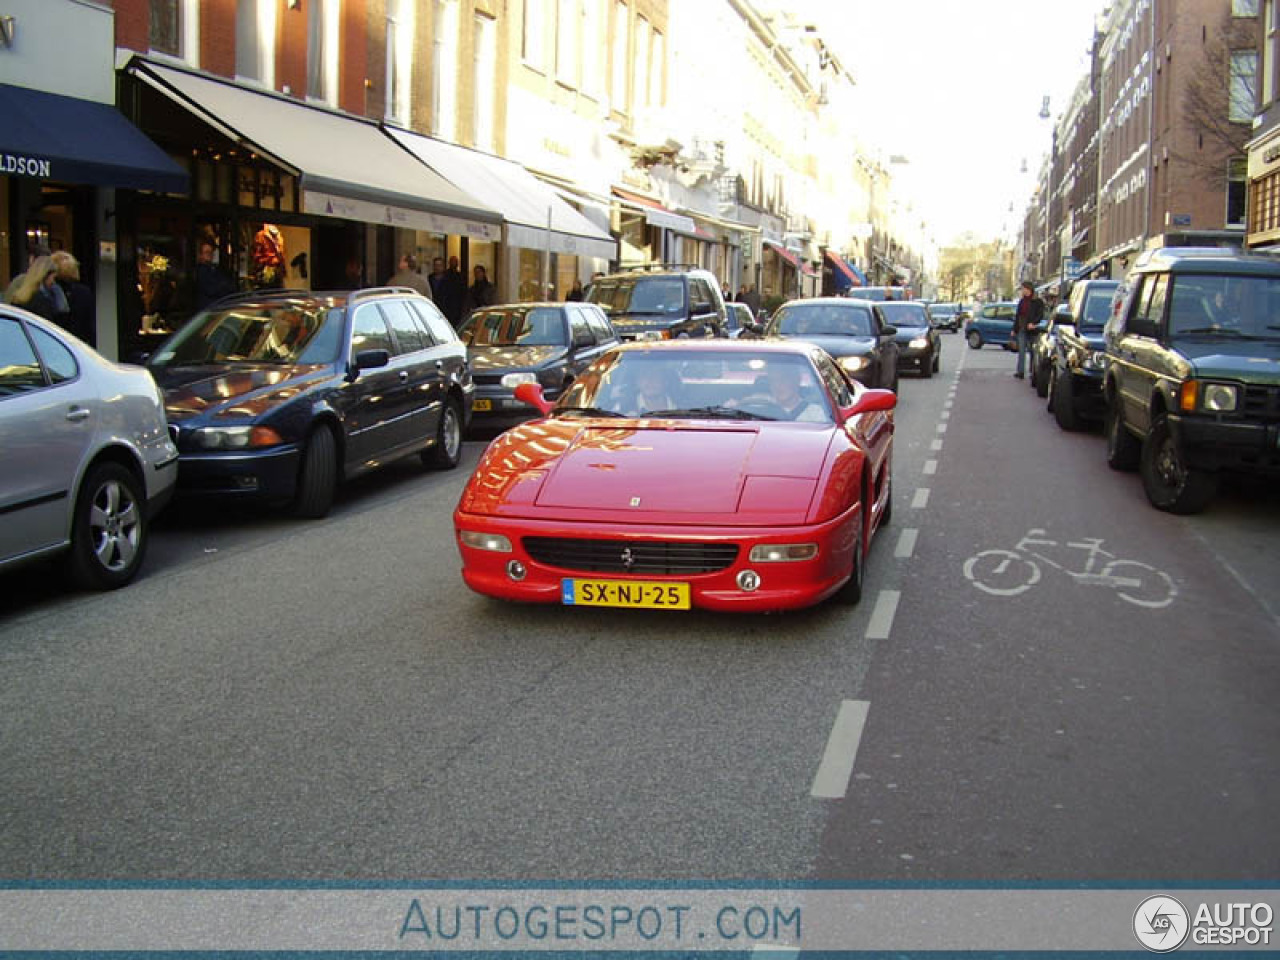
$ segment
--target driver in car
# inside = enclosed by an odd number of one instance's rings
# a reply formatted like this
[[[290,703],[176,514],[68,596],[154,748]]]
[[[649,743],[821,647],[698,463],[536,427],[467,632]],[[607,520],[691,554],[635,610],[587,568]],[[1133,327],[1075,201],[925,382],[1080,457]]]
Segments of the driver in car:
[[[798,364],[773,364],[769,369],[767,376],[771,399],[785,413],[785,419],[806,422],[825,422],[829,420],[828,412],[819,404],[812,401],[801,389],[802,372]]]

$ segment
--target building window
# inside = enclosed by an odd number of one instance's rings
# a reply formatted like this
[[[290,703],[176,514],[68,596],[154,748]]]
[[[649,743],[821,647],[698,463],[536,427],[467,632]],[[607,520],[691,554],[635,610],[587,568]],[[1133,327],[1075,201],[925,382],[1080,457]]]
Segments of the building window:
[[[391,0],[387,9],[387,50],[385,119],[406,128],[411,125],[412,93],[413,40],[415,30],[416,6],[413,0]]]
[[[557,0],[557,24],[555,33],[556,43],[556,79],[562,84],[573,87],[578,86],[578,54],[580,43],[580,0]]]
[[[182,10],[179,0],[150,0],[150,24],[149,45],[151,50],[177,57],[181,56],[182,24]]]
[[[1243,158],[1233,158],[1228,161],[1226,227],[1245,227],[1247,180],[1247,160]]]
[[[541,71],[545,70],[546,11],[545,5],[548,0],[523,0],[524,17],[522,41],[522,58],[529,67]]]
[[[1235,17],[1256,17],[1258,14],[1258,0],[1232,0],[1232,15]]]
[[[582,12],[581,87],[584,92],[598,99],[602,97],[605,86],[604,66],[607,47],[607,0],[583,0]]]
[[[308,97],[336,106],[338,85],[339,47],[338,33],[339,25],[339,0],[312,0],[307,9],[308,23]]]
[[[626,3],[619,2],[615,4],[612,59],[611,104],[613,110],[624,113],[629,111],[627,88],[629,39],[629,12]]]
[[[1257,50],[1246,50],[1231,52],[1231,71],[1229,101],[1229,118],[1231,122],[1250,122],[1255,112],[1255,101],[1257,62]]]
[[[648,81],[649,73],[650,39],[649,22],[643,17],[637,17],[633,54],[632,100],[636,109],[647,106],[649,89]]]
[[[648,97],[649,104],[660,107],[665,106],[665,38],[661,32],[654,30],[652,37],[652,60],[650,68],[650,87]]]
[[[1253,181],[1250,202],[1252,208],[1249,229],[1250,235],[1271,234],[1280,229],[1280,172],[1275,172]]]
[[[434,136],[451,141],[457,140],[457,110],[459,23],[459,5],[457,0],[436,0],[435,7],[436,26],[434,47],[432,132]]]
[[[1270,105],[1275,97],[1275,77],[1277,69],[1280,65],[1280,50],[1277,46],[1275,20],[1275,0],[1266,0],[1265,5],[1264,27],[1263,86],[1260,103],[1264,108]]]
[[[474,25],[475,36],[473,132],[473,147],[491,152],[495,151],[494,135],[495,123],[496,79],[496,25],[491,17],[477,13]]]
[[[239,78],[254,81],[266,87],[274,87],[276,20],[276,0],[237,0],[236,37],[236,73]]]

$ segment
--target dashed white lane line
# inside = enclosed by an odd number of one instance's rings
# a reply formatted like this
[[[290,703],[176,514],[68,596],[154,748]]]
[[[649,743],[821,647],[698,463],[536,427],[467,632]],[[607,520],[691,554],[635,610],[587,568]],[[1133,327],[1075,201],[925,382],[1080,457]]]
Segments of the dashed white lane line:
[[[913,554],[917,540],[919,531],[915,528],[904,528],[901,532],[893,555],[897,558],[910,558]]]
[[[811,796],[824,799],[841,799],[845,797],[869,710],[869,701],[843,700],[830,733],[822,759],[811,788]]]
[[[937,470],[938,462],[936,459],[929,459],[924,462],[923,473],[927,475],[931,475],[935,474]]]
[[[949,399],[945,401],[943,406],[945,410],[950,410],[954,405],[954,400]]]
[[[943,410],[940,414],[940,419],[944,421],[949,419],[952,413],[948,410]]]
[[[894,590],[881,590],[878,596],[866,629],[865,635],[867,639],[888,639],[900,597],[900,591]]]
[[[911,505],[912,509],[922,509],[926,507],[930,496],[930,488],[916,488]]]
[[[931,441],[931,451],[939,451],[943,449],[943,443],[944,443],[942,439],[935,439]]]

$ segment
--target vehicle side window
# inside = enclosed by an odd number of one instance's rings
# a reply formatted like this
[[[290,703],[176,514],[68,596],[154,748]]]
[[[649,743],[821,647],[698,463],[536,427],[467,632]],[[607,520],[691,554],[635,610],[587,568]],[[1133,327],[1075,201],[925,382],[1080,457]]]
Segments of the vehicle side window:
[[[1002,305],[995,308],[994,316],[999,319],[1012,319],[1015,314],[1015,308],[1010,305]]]
[[[401,355],[422,350],[430,343],[425,342],[406,304],[402,301],[388,300],[378,304],[392,329],[398,346],[397,353]]]
[[[608,320],[600,310],[592,305],[579,308],[585,316],[589,326],[595,334],[598,343],[608,343],[618,338]]]
[[[568,309],[571,339],[574,346],[590,346],[595,344],[596,337],[584,315],[576,308]]]
[[[435,305],[431,302],[424,299],[411,301],[409,305],[416,310],[417,314],[425,323],[436,344],[454,343],[458,338],[452,326]]]
[[[816,355],[815,359],[820,373],[837,406],[842,407],[850,406],[853,402],[853,395],[852,390],[847,380],[836,365],[826,353]]]
[[[20,323],[15,319],[8,317],[0,317],[0,399],[7,396],[44,388],[47,384],[37,356]]]
[[[692,311],[700,313],[709,312],[714,309],[714,300],[706,281],[700,278],[691,278],[691,291]]]
[[[395,350],[385,321],[376,304],[369,303],[358,307],[353,317],[352,348],[352,356],[364,350],[384,349],[393,354]]]
[[[67,347],[49,333],[31,326],[30,333],[47,371],[50,383],[56,384],[74,379],[78,374],[78,366],[74,356]]]
[[[1138,307],[1128,325],[1129,330],[1138,335],[1152,338],[1156,337],[1164,314],[1169,278],[1167,274],[1148,274],[1143,279],[1143,285],[1138,297]]]

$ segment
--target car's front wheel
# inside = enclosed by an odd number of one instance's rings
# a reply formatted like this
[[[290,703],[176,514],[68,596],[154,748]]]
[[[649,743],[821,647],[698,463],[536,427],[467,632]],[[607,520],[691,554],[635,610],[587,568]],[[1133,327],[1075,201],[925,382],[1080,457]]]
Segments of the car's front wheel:
[[[1217,491],[1217,475],[1187,466],[1183,459],[1165,414],[1153,419],[1150,430],[1142,446],[1140,471],[1145,491],[1151,504],[1159,509],[1178,514],[1194,514],[1205,509]]]
[[[149,540],[149,531],[140,481],[126,468],[116,463],[98,463],[89,470],[77,496],[72,527],[71,548],[67,558],[68,573],[77,584],[88,589],[107,590],[124,586],[135,576],[142,562]]]
[[[1079,431],[1083,425],[1076,410],[1072,377],[1070,373],[1061,374],[1055,369],[1052,382],[1053,399],[1052,408],[1055,419],[1060,428],[1065,431]]]
[[[294,515],[302,518],[315,519],[324,517],[330,510],[335,494],[337,482],[337,460],[336,443],[332,432],[327,426],[319,426],[311,434],[304,449],[296,494],[292,507]]]
[[[980,349],[983,345],[983,339],[980,333],[975,330],[971,330],[966,337],[967,342],[970,348],[976,350]]]
[[[834,599],[841,604],[851,606],[856,605],[862,599],[864,569],[861,532],[858,536],[852,550],[852,568],[848,580],[835,592]]]

